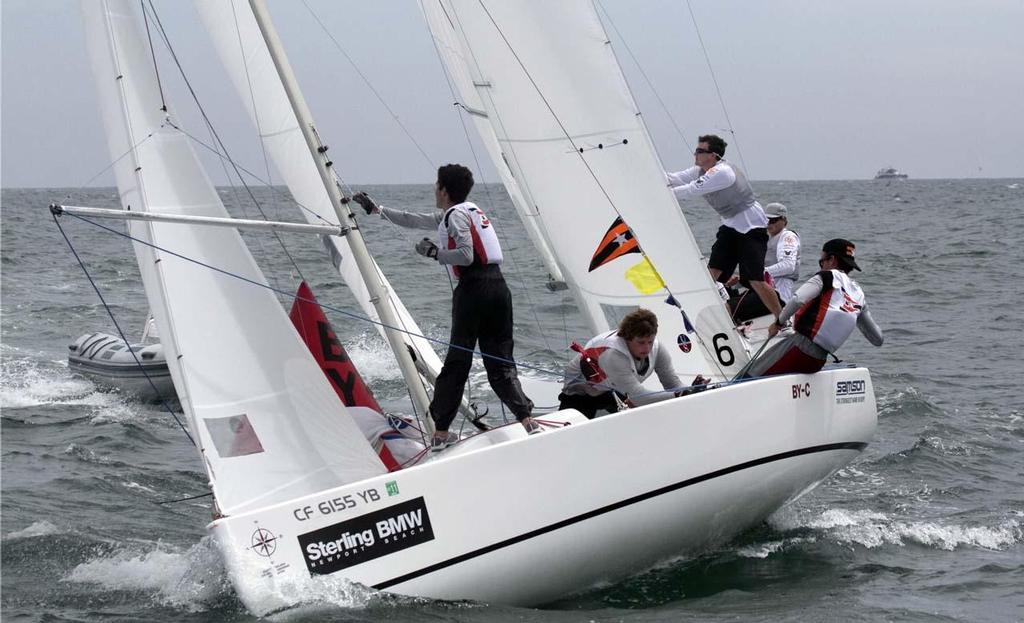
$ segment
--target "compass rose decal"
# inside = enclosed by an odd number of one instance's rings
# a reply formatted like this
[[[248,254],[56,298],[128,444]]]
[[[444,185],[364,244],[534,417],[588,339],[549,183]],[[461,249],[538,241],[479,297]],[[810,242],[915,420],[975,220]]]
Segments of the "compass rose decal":
[[[278,537],[273,534],[269,531],[263,528],[257,528],[251,536],[251,545],[250,549],[261,556],[270,557],[276,550]]]

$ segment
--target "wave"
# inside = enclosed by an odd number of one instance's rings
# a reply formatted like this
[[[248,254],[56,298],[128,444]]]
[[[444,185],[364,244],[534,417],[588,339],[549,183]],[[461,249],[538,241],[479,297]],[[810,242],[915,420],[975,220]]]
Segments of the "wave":
[[[857,545],[871,549],[888,545],[902,547],[912,544],[948,551],[963,547],[968,547],[993,550],[1004,550],[1024,541],[1024,531],[1020,520],[1013,518],[1007,519],[994,526],[949,524],[934,521],[894,519],[881,512],[869,510],[830,509],[811,515],[792,510],[784,509],[769,518],[769,525],[782,532],[797,531],[805,533],[795,538],[805,539],[829,540],[842,545]],[[808,530],[815,536],[809,537],[805,534]],[[796,539],[791,537],[787,542],[792,543]]]
[[[225,571],[211,537],[204,537],[200,542],[186,549],[176,547],[163,543],[150,544],[148,549],[142,550],[138,544],[111,554],[99,556],[76,566],[62,581],[97,585],[107,590],[147,592],[156,603],[195,612],[207,610],[216,602],[233,593]]]

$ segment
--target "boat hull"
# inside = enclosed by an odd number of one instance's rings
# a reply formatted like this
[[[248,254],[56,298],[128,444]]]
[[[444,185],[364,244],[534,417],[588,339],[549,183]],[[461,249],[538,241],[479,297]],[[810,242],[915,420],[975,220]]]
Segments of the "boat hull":
[[[811,489],[856,457],[870,441],[876,425],[876,406],[869,372],[862,368],[844,368],[807,375],[790,375],[745,382],[584,422],[576,413],[575,423],[528,438],[517,424],[494,434],[507,440],[492,446],[486,437],[421,465],[260,510],[215,520],[209,527],[225,559],[228,572],[246,608],[260,616],[324,598],[351,582],[401,594],[533,606],[638,572],[667,559],[696,554],[743,531]]]

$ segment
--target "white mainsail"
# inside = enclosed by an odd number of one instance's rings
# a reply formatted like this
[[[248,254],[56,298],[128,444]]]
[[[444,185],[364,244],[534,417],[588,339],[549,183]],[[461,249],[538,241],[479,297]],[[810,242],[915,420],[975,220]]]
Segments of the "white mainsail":
[[[208,471],[219,510],[227,516],[377,475],[386,471],[339,400],[271,291],[140,243],[134,244],[145,290],[161,333],[175,387]],[[82,0],[86,34],[123,209],[160,213],[228,217],[227,213],[186,137],[168,124],[173,113],[161,109],[164,104],[138,14],[139,3],[129,0]],[[265,286],[265,279],[236,230],[163,223],[128,222],[131,236]]]
[[[258,129],[262,143],[307,221],[312,224],[336,223],[337,218],[262,35],[248,1],[196,1],[195,6],[213,42],[218,55],[253,122]],[[417,324],[393,290],[383,273],[377,267],[376,274],[398,321],[403,340],[414,353],[419,371],[432,380],[440,371],[441,361]],[[375,322],[379,332],[383,335],[385,331],[354,259],[346,237],[325,236],[324,241],[341,276],[364,313]]]
[[[641,305],[659,316],[659,334],[664,341],[679,341],[681,347],[672,349],[676,369],[682,374],[704,374],[719,379],[738,373],[749,357],[712,282],[694,238],[666,184],[662,168],[598,16],[590,0],[562,0],[554,2],[459,0],[420,0],[436,40],[459,46],[459,51],[440,54],[451,75],[470,75],[500,150],[495,164],[502,171],[507,163],[524,195],[530,197],[537,224],[554,252],[593,332],[611,329],[625,313]],[[668,288],[642,294],[624,274],[643,260],[639,253],[627,253],[590,270],[592,258],[617,216],[627,224]],[[693,348],[679,307],[665,302],[669,293],[687,313],[700,339]],[[641,276],[651,271],[636,267]]]
[[[421,6],[430,28],[435,45],[452,85],[457,91],[461,106],[471,118],[485,148],[496,168],[502,181],[539,257],[548,271],[550,280],[555,284],[564,284],[564,277],[546,237],[533,201],[517,182],[519,172],[513,169],[514,163],[506,158],[492,126],[477,87],[484,79],[471,73],[476,66],[462,56],[462,49],[453,23],[439,2],[423,2]]]

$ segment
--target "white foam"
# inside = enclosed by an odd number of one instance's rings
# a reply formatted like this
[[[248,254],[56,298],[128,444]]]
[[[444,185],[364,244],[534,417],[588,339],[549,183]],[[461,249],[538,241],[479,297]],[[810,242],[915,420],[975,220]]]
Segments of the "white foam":
[[[41,520],[33,523],[24,529],[12,532],[6,535],[4,539],[18,539],[42,536],[59,533],[59,529],[53,524],[45,520]]]
[[[377,381],[391,381],[402,380],[401,371],[389,346],[375,333],[364,335],[344,346],[347,352],[354,363],[360,375],[367,384]]]
[[[161,543],[154,543],[149,551],[128,550],[90,560],[75,567],[63,581],[95,584],[110,590],[131,590],[151,593],[154,600],[162,604],[194,611],[201,611],[221,594],[230,590],[225,571],[210,537],[204,537],[199,543],[185,550]]]
[[[772,516],[769,523],[781,530],[808,528],[824,533],[826,537],[844,544],[854,544],[872,548],[888,545],[904,546],[909,543],[950,551],[960,547],[973,547],[996,550],[1002,550],[1024,540],[1024,531],[1019,520],[1008,519],[995,526],[969,526],[928,521],[907,521],[893,519],[882,513],[868,510],[829,509],[815,516],[807,517],[799,513],[779,512]]]
[[[0,408],[12,408],[48,405],[71,405],[106,406],[118,402],[117,396],[96,391],[95,384],[85,379],[72,376],[64,369],[53,369],[41,368],[34,360],[25,358],[10,358],[5,356],[0,368]]]
[[[738,556],[749,558],[758,558],[763,559],[774,553],[781,551],[797,544],[817,541],[812,537],[797,537],[768,542],[764,543],[754,544],[740,548],[736,552]]]

